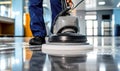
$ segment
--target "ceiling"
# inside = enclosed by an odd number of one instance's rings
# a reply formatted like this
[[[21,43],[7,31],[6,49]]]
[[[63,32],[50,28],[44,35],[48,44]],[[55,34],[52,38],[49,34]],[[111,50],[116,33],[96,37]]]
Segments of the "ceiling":
[[[75,9],[80,10],[105,10],[117,8],[117,4],[120,3],[120,0],[84,0],[84,2],[83,2]],[[81,0],[73,0],[74,5],[75,5]],[[119,8],[120,10],[120,7],[118,7]],[[101,5],[101,3],[102,3],[102,4]]]
[[[87,10],[85,11],[94,10],[105,10],[117,8],[118,2],[120,4],[120,0],[84,0],[84,2],[83,2],[75,9],[80,10]],[[72,0],[75,6],[80,0]],[[105,4],[103,5],[99,5],[99,2],[105,2]],[[10,0],[0,0],[0,1],[12,1]],[[120,6],[118,7],[120,10]],[[11,2],[7,2],[9,3]],[[28,1],[29,0],[27,0],[27,1]]]

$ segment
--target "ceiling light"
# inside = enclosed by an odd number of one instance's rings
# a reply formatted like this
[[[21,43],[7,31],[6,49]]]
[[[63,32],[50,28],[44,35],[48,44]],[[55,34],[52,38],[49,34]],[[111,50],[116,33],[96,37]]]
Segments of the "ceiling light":
[[[105,1],[100,1],[102,2],[98,2],[98,5],[105,5],[106,4]]]
[[[120,7],[120,1],[117,5],[117,7]]]

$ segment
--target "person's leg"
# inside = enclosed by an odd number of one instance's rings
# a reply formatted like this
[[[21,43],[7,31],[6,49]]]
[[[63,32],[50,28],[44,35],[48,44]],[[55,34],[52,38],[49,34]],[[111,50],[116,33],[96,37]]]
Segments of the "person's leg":
[[[33,36],[37,36],[44,37],[46,36],[46,32],[45,25],[43,17],[43,7],[42,6],[43,0],[29,0],[29,11],[31,20],[31,24],[30,25],[33,35]]]
[[[29,0],[29,10],[31,21],[30,22],[30,26],[32,33],[34,37],[38,37],[37,38],[30,40],[30,44],[42,44],[43,42],[44,41],[40,41],[45,38],[46,34],[46,30],[44,21],[43,16],[43,10],[42,3],[43,5],[43,0]]]
[[[51,30],[53,28],[53,24],[54,20],[56,17],[62,10],[61,0],[50,0],[52,13],[52,21]],[[52,30],[51,31],[52,33]]]

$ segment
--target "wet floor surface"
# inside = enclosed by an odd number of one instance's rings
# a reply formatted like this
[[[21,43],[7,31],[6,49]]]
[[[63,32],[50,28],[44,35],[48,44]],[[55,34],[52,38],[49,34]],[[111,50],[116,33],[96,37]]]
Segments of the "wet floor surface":
[[[41,45],[29,45],[28,43],[30,38],[28,37],[1,37],[0,40],[0,71],[120,71],[120,38],[118,37],[88,37],[88,44],[89,42],[92,46],[93,44],[93,51],[90,52],[85,55],[81,55],[73,57],[55,56],[48,55],[44,53],[42,53],[41,49]]]

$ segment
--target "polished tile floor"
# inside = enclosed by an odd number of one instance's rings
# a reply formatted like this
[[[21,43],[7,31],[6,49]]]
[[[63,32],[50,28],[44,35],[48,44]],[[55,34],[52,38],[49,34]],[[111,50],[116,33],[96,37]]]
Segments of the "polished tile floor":
[[[48,55],[44,53],[41,52],[41,45],[32,45],[32,46],[28,44],[28,42],[30,38],[28,37],[1,37],[0,40],[0,71],[120,71],[120,38],[118,37],[88,37],[88,43],[89,43],[94,46],[93,47],[94,50],[90,52],[85,55],[81,55],[76,57],[66,57],[54,56]]]

